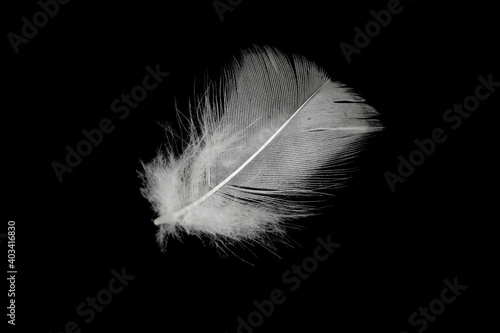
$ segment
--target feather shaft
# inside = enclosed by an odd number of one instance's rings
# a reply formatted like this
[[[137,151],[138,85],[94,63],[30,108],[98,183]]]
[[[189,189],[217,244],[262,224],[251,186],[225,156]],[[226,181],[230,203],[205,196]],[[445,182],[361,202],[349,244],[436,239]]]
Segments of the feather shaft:
[[[274,139],[289,123],[318,92],[330,81],[327,81],[310,96],[290,117],[259,149],[247,160],[237,169],[225,179],[211,190],[197,200],[185,207],[180,210],[173,213],[172,216],[161,216],[154,221],[155,225],[160,225],[168,222],[171,218],[175,219],[184,214],[190,209],[192,209],[196,207],[216,192],[236,175],[269,145]]]

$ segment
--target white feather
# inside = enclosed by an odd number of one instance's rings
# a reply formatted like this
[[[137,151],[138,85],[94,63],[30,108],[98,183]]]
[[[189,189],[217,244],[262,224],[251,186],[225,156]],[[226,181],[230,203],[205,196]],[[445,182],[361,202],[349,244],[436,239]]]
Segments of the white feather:
[[[182,232],[224,241],[260,240],[271,234],[284,234],[284,222],[313,214],[317,207],[306,200],[325,189],[341,185],[346,179],[348,170],[346,163],[360,151],[370,134],[383,128],[376,118],[377,112],[349,89],[337,82],[332,81],[324,71],[311,62],[297,55],[290,59],[275,49],[267,47],[248,50],[227,69],[218,88],[210,88],[190,120],[190,139],[181,156],[175,156],[171,149],[161,153],[151,162],[145,165],[143,194],[152,204],[158,215],[154,222],[161,227],[157,238],[162,244],[169,235],[178,236]]]

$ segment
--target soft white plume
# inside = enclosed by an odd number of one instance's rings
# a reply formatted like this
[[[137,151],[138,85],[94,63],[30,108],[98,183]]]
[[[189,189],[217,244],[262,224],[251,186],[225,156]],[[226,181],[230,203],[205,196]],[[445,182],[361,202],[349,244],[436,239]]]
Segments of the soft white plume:
[[[274,49],[267,47],[247,50],[225,70],[221,85],[210,87],[200,103],[201,107],[191,110],[189,121],[189,142],[179,156],[175,156],[171,149],[162,152],[151,162],[145,165],[143,194],[152,204],[159,217],[154,222],[161,227],[157,238],[162,244],[169,235],[178,236],[183,232],[222,241],[259,241],[271,234],[283,234],[285,222],[313,214],[318,207],[306,200],[326,189],[338,186],[348,177],[348,163],[362,148],[370,134],[383,129],[376,117],[378,113],[360,97],[340,83],[332,81],[324,71],[311,62],[299,56],[288,57]]]

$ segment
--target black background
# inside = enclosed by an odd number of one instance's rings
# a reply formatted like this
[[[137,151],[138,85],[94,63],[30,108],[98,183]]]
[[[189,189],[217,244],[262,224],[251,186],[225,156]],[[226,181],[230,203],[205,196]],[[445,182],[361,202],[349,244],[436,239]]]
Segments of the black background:
[[[387,1],[298,2],[245,0],[220,20],[211,2],[168,2],[140,1],[122,2],[73,1],[61,7],[58,14],[15,54],[8,40],[4,38],[5,79],[3,104],[4,180],[5,228],[7,220],[16,220],[17,308],[16,329],[34,328],[41,332],[61,332],[68,321],[76,321],[83,332],[236,332],[238,316],[246,317],[254,308],[251,301],[268,299],[272,289],[286,290],[287,299],[255,332],[417,332],[408,322],[408,316],[440,295],[445,279],[467,285],[467,290],[427,327],[426,332],[486,331],[493,323],[498,310],[488,303],[495,300],[495,233],[497,197],[496,126],[492,119],[499,94],[498,90],[458,129],[453,131],[442,121],[443,112],[474,92],[479,74],[499,81],[497,15],[492,5],[482,2],[440,4],[429,1],[402,1],[403,10],[348,64],[339,46],[342,41],[353,44],[355,26],[362,28],[373,19],[369,12],[387,8]],[[155,242],[154,213],[140,193],[140,160],[149,161],[165,137],[160,123],[175,120],[175,105],[184,112],[196,86],[207,72],[215,73],[239,50],[255,44],[275,46],[284,52],[302,54],[327,70],[333,78],[352,87],[379,111],[386,130],[368,147],[356,164],[359,169],[347,188],[341,190],[323,216],[301,221],[302,230],[291,233],[293,247],[278,245],[277,256],[261,248],[234,249],[239,256],[222,257],[212,246],[192,237],[170,242],[166,253],[161,252]],[[445,128],[449,138],[393,193],[384,179],[384,171],[397,171],[399,155],[408,156],[415,148],[414,140],[428,138],[435,127]],[[60,183],[50,165],[54,161],[64,162],[66,144],[74,147],[83,138],[81,130],[95,128],[103,117],[112,119],[117,128]],[[142,82],[146,66],[157,66],[171,74],[123,121],[110,110],[111,102]],[[285,271],[313,253],[318,237],[328,237],[342,246],[292,293],[280,278]],[[74,310],[79,304],[108,286],[112,269],[124,269],[136,278],[88,325]],[[35,1],[24,1],[4,10],[5,36],[10,32],[20,33],[23,15],[29,18],[40,8]]]

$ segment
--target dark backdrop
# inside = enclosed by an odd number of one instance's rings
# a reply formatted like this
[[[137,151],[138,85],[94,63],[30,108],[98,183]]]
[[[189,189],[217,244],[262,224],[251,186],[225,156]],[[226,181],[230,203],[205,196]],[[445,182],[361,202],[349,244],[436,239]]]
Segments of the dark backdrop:
[[[402,1],[397,14],[347,60],[340,46],[342,42],[355,46],[355,26],[363,31],[375,13],[388,8],[389,1],[232,1],[232,11],[224,12],[221,20],[212,1],[196,2],[115,1],[105,2],[72,1],[59,7],[59,11],[15,52],[8,33],[21,34],[24,15],[30,22],[40,7],[35,0],[4,4],[5,95],[3,99],[4,168],[4,232],[10,219],[16,221],[16,329],[26,331],[28,327],[43,332],[103,332],[237,332],[239,315],[248,323],[248,315],[255,310],[254,300],[267,305],[272,291],[279,288],[286,298],[254,332],[418,332],[486,331],[497,316],[494,267],[497,188],[496,127],[492,116],[498,108],[498,91],[480,103],[479,108],[454,131],[443,119],[445,111],[474,93],[480,76],[499,81],[497,16],[491,4],[484,2],[440,4],[429,1]],[[262,248],[233,249],[240,257],[223,257],[210,245],[192,237],[171,241],[163,254],[155,243],[154,213],[140,193],[140,160],[149,161],[165,137],[160,123],[175,121],[175,105],[182,111],[207,72],[217,81],[217,70],[241,49],[255,44],[275,46],[284,52],[302,54],[327,70],[333,78],[351,86],[379,111],[386,130],[371,143],[355,165],[359,170],[346,188],[339,191],[324,215],[298,222],[303,230],[291,232],[293,248],[277,244],[277,256]],[[81,131],[94,129],[107,117],[115,128],[60,182],[53,169],[53,161],[64,163],[67,145],[74,148],[84,137]],[[448,138],[392,191],[384,176],[387,171],[398,174],[399,156],[407,159],[417,147],[414,141],[428,139],[435,128],[443,128]],[[111,109],[112,102],[141,83],[148,66],[170,73],[137,107],[121,120]],[[312,255],[320,237],[341,245],[305,278],[286,283],[282,274]],[[434,319],[411,326],[409,316],[431,303],[438,309],[445,279],[468,287]],[[115,271],[129,276],[128,284],[92,317],[90,310],[81,316],[76,309],[88,310],[88,297],[105,299]],[[295,292],[289,289],[301,281]]]

